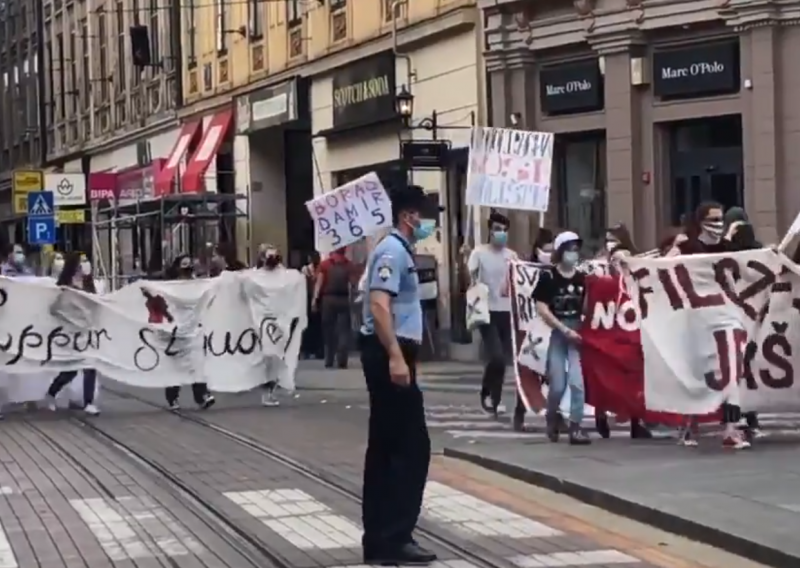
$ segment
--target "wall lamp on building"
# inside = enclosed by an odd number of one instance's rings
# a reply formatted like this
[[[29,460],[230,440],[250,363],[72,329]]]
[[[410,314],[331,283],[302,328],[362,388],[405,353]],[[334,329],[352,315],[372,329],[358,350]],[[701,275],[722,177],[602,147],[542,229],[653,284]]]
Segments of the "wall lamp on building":
[[[432,140],[438,140],[438,129],[448,130],[469,129],[475,127],[475,115],[474,111],[470,111],[470,125],[451,125],[443,126],[438,123],[438,113],[434,110],[429,117],[425,117],[413,124],[412,120],[414,113],[414,95],[403,85],[395,98],[395,108],[402,121],[403,127],[410,130],[425,130],[431,132]]]

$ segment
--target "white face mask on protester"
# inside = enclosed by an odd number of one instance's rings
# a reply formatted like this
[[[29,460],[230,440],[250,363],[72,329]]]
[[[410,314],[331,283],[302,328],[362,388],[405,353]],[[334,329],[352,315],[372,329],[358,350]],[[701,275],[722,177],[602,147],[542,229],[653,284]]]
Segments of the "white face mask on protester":
[[[724,223],[721,221],[714,221],[712,222],[703,222],[701,225],[702,232],[699,238],[704,242],[714,244],[721,241],[724,231]]]

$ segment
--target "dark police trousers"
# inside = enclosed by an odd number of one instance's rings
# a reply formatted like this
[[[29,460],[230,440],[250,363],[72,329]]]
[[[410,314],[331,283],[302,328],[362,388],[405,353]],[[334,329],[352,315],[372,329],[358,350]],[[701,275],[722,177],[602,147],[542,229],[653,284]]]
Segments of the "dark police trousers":
[[[83,372],[83,401],[85,405],[93,404],[94,400],[96,385],[96,371],[93,369],[85,369]],[[79,371],[62,371],[52,382],[48,390],[48,395],[54,398],[58,395],[61,390],[77,377]]]
[[[349,296],[339,296],[327,295],[322,298],[321,309],[321,316],[323,331],[325,358],[326,366],[332,366],[335,358],[339,368],[347,365],[351,332],[351,320]]]
[[[420,514],[430,459],[431,444],[425,420],[423,395],[416,382],[416,364],[419,347],[415,342],[399,339],[400,347],[410,370],[411,384],[407,387],[396,386],[390,379],[388,353],[376,336],[359,334],[361,360],[369,394],[370,412],[367,446],[364,469],[362,509],[364,531],[363,548],[379,553],[394,550],[412,541],[412,534]]]
[[[203,403],[206,397],[209,393],[207,383],[192,383],[191,387],[194,400],[198,405]],[[178,400],[181,389],[181,386],[172,386],[165,389],[165,396],[168,404],[172,405]]]

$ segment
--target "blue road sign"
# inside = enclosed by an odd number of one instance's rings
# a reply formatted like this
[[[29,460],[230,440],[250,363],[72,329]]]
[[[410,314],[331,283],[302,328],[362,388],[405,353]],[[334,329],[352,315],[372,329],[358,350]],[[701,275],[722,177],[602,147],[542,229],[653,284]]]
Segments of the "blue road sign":
[[[55,217],[54,196],[51,191],[30,192],[27,197],[28,203],[28,243],[34,245],[41,245],[54,244],[56,240],[56,228]]]
[[[41,191],[39,192],[32,192],[27,195],[28,205],[28,217],[55,217],[54,194],[50,191]]]
[[[43,245],[54,244],[56,241],[56,225],[54,217],[43,217],[35,218],[28,217],[28,243],[32,245]]]

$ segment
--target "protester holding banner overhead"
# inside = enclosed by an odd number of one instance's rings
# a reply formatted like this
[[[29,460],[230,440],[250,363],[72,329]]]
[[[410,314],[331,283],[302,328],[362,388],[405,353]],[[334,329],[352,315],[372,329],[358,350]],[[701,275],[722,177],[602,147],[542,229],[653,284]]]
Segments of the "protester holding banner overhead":
[[[585,297],[585,274],[577,270],[580,259],[581,238],[575,232],[565,231],[555,238],[552,260],[553,268],[542,274],[533,294],[538,315],[553,329],[547,355],[547,372],[549,380],[549,388],[547,400],[547,432],[551,442],[557,442],[559,437],[558,418],[560,403],[568,387],[570,391],[569,442],[581,446],[592,442],[581,426],[584,413],[584,389],[579,346],[581,339],[579,332]]]
[[[179,254],[173,261],[165,274],[168,280],[193,280],[195,277],[193,258],[188,254]],[[208,389],[207,383],[197,382],[191,385],[192,392],[195,403],[202,409],[207,409],[214,405],[215,399]],[[178,385],[165,388],[165,396],[169,409],[175,411],[180,410],[179,398],[181,386]]]
[[[59,286],[77,289],[89,293],[96,293],[93,277],[82,261],[83,255],[77,252],[72,252],[66,256],[63,269],[60,274],[56,283]],[[96,389],[96,373],[94,369],[84,369],[82,372],[84,392],[83,402],[85,413],[96,416],[100,412],[94,403]],[[47,407],[54,412],[57,408],[56,398],[60,391],[78,376],[78,371],[62,371],[52,382],[47,393]]]
[[[722,204],[714,202],[706,202],[699,205],[687,229],[686,238],[675,246],[679,254],[683,255],[734,252],[739,248],[729,240],[725,239],[725,223]],[[727,403],[722,403],[722,418],[724,426],[723,439],[723,445],[735,449],[749,448],[750,444],[736,428],[741,416],[740,407]],[[680,436],[680,444],[691,447],[698,445],[693,432],[696,428],[696,421],[691,420]]]
[[[436,555],[420,547],[412,536],[421,510],[430,459],[430,440],[426,424],[423,395],[417,382],[417,359],[423,335],[423,316],[413,245],[430,236],[435,228],[435,222],[420,218],[428,199],[420,186],[409,186],[396,189],[391,195],[393,230],[376,245],[368,258],[365,297],[363,303],[363,324],[360,335],[361,362],[369,393],[370,407],[368,441],[365,459],[362,507],[364,532],[363,539],[364,564],[426,565],[436,561]]]
[[[489,322],[479,326],[486,360],[480,395],[481,405],[485,411],[496,415],[500,404],[507,363],[513,350],[511,334],[511,301],[508,278],[509,263],[518,258],[517,253],[507,247],[508,234],[510,223],[508,217],[497,212],[492,212],[488,219],[489,238],[487,244],[476,247],[471,253],[467,265],[473,286],[479,283],[485,285],[488,291]]]
[[[261,400],[263,406],[268,407],[276,407],[280,405],[280,401],[277,396],[277,387],[281,383],[282,375],[286,370],[284,362],[280,359],[276,357],[267,357],[267,366],[266,379],[262,386],[263,390]],[[271,244],[262,243],[259,248],[259,258],[256,268],[273,272],[285,270],[282,256],[277,248]]]

